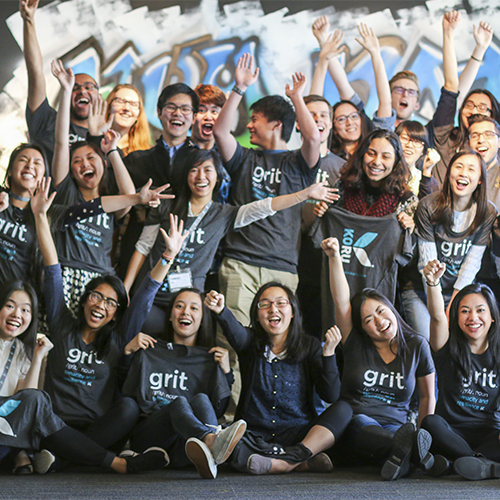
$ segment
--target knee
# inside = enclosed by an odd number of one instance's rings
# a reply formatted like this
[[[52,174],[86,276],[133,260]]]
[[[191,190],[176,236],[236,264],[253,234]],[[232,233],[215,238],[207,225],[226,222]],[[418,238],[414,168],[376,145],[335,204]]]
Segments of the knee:
[[[35,389],[25,389],[18,392],[13,396],[13,399],[22,401],[25,403],[36,405],[38,406],[47,405],[47,404],[51,405],[51,400],[47,393],[41,390]]]
[[[138,419],[140,414],[139,407],[135,400],[129,397],[123,397],[116,403],[119,411],[126,419],[134,419],[132,418]]]
[[[433,434],[433,432],[435,432],[437,428],[441,426],[444,419],[438,415],[432,414],[431,415],[427,415],[422,421],[420,427],[421,425],[421,428],[426,430],[430,433]]]
[[[207,394],[201,393],[197,393],[191,400],[191,405],[194,406],[198,406],[202,405],[211,404],[210,400]]]
[[[176,410],[184,408],[190,407],[190,404],[185,396],[177,396],[174,400],[170,402],[167,406],[170,410]]]

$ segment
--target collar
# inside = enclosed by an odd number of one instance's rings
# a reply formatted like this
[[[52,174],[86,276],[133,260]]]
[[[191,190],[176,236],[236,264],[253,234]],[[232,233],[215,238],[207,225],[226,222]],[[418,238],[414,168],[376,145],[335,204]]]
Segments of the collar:
[[[286,357],[286,349],[280,353],[279,354],[275,354],[270,347],[266,345],[264,352],[264,356],[266,360],[268,363],[272,363],[275,359],[284,360]]]
[[[184,145],[186,141],[176,146],[174,146],[170,147],[165,141],[163,137],[162,136],[161,140],[171,159],[173,159],[173,158],[180,148]]]

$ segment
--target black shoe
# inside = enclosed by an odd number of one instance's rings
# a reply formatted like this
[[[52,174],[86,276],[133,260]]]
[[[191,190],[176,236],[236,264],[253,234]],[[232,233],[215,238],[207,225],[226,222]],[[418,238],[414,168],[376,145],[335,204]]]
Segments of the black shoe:
[[[381,471],[382,480],[395,480],[408,474],[410,467],[410,462],[415,436],[415,426],[411,423],[407,423],[400,427],[394,435],[393,441],[393,445],[390,457],[384,464]]]
[[[130,456],[125,458],[127,465],[127,473],[137,473],[145,471],[164,469],[169,463],[169,457],[164,449],[157,447],[150,447],[141,454],[134,456]]]
[[[445,457],[441,455],[434,455],[434,463],[428,471],[429,475],[433,477],[438,477],[447,473],[451,472],[451,462]]]
[[[494,478],[500,478],[500,463],[495,462],[482,457],[472,457],[468,456],[466,457],[462,457],[456,460],[453,465],[455,472],[466,479],[471,480],[480,480]]]
[[[428,431],[424,429],[418,429],[415,434],[415,438],[413,451],[412,458],[412,464],[417,467],[418,467],[427,472],[433,467],[434,463],[434,456],[429,452],[432,442],[432,437]]]

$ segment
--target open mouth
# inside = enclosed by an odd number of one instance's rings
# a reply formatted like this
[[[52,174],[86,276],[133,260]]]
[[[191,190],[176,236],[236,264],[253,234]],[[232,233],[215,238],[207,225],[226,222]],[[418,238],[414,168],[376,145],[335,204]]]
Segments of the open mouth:
[[[6,323],[7,325],[13,329],[16,329],[20,327],[21,325],[21,323],[19,321],[15,320],[8,320]]]
[[[206,124],[202,124],[201,129],[204,134],[209,135],[213,132],[213,124],[211,123],[204,123]]]
[[[78,107],[83,108],[90,104],[90,99],[82,96],[82,97],[77,98],[75,102],[75,106]]]
[[[209,186],[208,182],[200,182],[195,184],[196,188],[203,189]]]
[[[22,178],[26,180],[33,180],[35,177],[32,173],[28,172],[24,172],[22,175]]]
[[[377,176],[383,173],[384,171],[384,169],[379,167],[370,166],[369,165],[368,170],[372,176]]]
[[[382,334],[387,332],[389,329],[391,325],[391,324],[389,321],[383,328],[379,330]]]
[[[487,152],[490,149],[486,146],[481,146],[476,149],[476,150],[479,154]]]
[[[171,120],[170,123],[172,126],[177,127],[181,127],[185,124],[182,121],[178,120]]]
[[[270,326],[274,327],[278,326],[281,321],[281,318],[278,316],[274,316],[270,318],[269,321]]]
[[[95,175],[95,171],[92,169],[87,169],[83,171],[81,175],[86,179],[90,179],[94,177]]]
[[[468,186],[470,182],[468,180],[464,179],[458,179],[456,182],[457,188],[460,190],[464,189]]]
[[[186,318],[182,318],[178,320],[178,323],[182,326],[190,326],[192,324],[192,320],[190,320]]]
[[[407,101],[401,101],[400,103],[400,107],[404,108],[405,109],[407,108],[409,104],[408,103]]]
[[[91,318],[97,321],[103,320],[104,316],[102,313],[100,313],[97,311],[92,310],[90,316],[91,314]]]

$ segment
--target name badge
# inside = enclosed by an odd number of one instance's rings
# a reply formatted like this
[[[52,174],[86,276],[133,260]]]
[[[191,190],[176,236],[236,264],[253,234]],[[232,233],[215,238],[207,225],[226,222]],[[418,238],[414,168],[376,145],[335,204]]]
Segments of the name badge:
[[[188,269],[179,270],[178,272],[174,272],[168,273],[167,278],[169,286],[169,290],[172,292],[176,292],[184,288],[192,288],[192,276],[191,271],[188,267]]]

